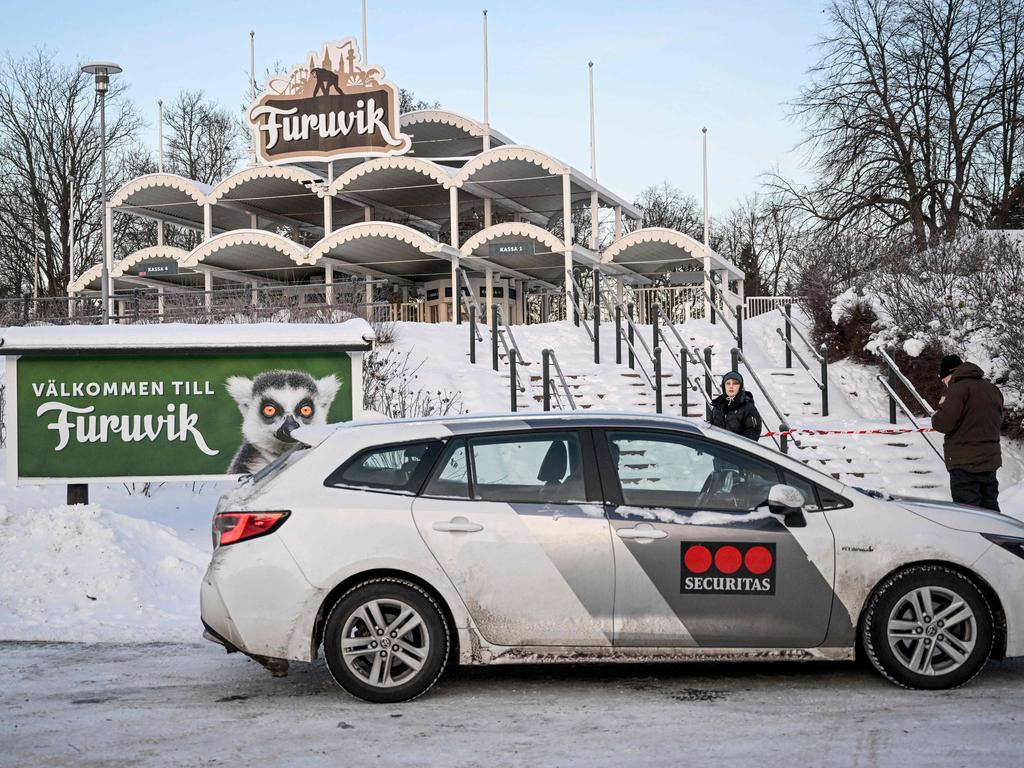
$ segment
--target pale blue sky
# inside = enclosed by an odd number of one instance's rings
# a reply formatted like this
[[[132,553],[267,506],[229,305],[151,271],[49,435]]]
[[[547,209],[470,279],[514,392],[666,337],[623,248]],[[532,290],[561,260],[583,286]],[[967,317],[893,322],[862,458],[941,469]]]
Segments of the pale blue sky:
[[[795,96],[815,58],[814,42],[825,31],[824,0],[741,2],[567,0],[390,0],[367,0],[369,62],[383,67],[390,80],[448,108],[480,119],[482,112],[480,9],[489,8],[490,37],[491,125],[520,143],[543,149],[585,171],[589,168],[586,61],[595,60],[599,180],[630,199],[644,186],[667,179],[700,199],[700,128],[708,125],[711,151],[711,212],[716,216],[759,187],[759,175],[778,166],[789,175],[801,175],[800,128],[786,119],[784,103]],[[255,29],[257,73],[277,62],[290,67],[327,40],[360,34],[360,0],[266,2],[262,0],[159,3],[3,0],[5,23],[0,30],[0,48],[17,56],[43,44],[67,60],[100,59],[120,63],[135,98],[151,122],[150,143],[156,145],[156,99],[172,99],[178,90],[201,88],[224,103],[241,108],[248,67],[248,31]]]

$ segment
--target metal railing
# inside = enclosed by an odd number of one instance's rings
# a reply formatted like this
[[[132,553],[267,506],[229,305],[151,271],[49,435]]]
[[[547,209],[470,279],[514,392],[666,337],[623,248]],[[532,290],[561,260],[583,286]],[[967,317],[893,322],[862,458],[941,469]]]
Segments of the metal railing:
[[[673,349],[671,342],[664,330],[668,329],[679,346],[681,354],[679,360],[680,374],[684,384],[687,378],[686,366],[683,357],[690,363],[697,365],[703,369],[705,375],[704,380],[704,388],[700,387],[698,378],[694,377],[694,386],[702,395],[709,407],[716,389],[720,390],[720,386],[710,366],[712,347],[705,348],[703,352],[690,344],[671,321],[663,318],[659,307],[655,306],[655,310],[652,314],[654,319],[662,321],[656,323],[657,335],[669,350]],[[686,402],[684,395],[683,410],[685,416]]]
[[[829,416],[829,396],[827,347],[823,344],[817,350],[800,330],[790,314],[791,305],[787,304],[784,311],[782,307],[777,308],[785,323],[785,333],[779,328],[774,329],[785,345],[786,353],[786,368],[791,368],[793,355],[798,360],[819,390],[821,397],[821,416]],[[820,367],[820,379],[816,378],[810,367],[798,350],[792,343],[792,335],[793,331],[802,340],[813,357]]]
[[[881,374],[877,374],[876,379],[887,392],[890,398],[890,403],[895,403],[904,414],[931,449],[935,452],[938,457],[944,461],[943,453],[937,448],[917,421],[904,401],[899,396],[888,380]],[[895,418],[890,422],[895,424]],[[914,391],[912,387],[910,391]]]
[[[595,335],[587,321],[587,315],[588,311],[596,312],[592,303],[587,300],[585,293],[571,272],[566,272],[566,279],[569,280],[573,290],[569,293],[572,297],[571,301],[573,310],[579,318],[581,324],[586,331],[592,343],[595,343]]]
[[[786,419],[786,415],[775,402],[753,368],[740,349],[732,348],[731,355],[738,369],[739,362],[743,364],[755,382],[780,423],[779,432],[789,432],[790,428]],[[776,440],[773,435],[772,439],[783,453],[788,453],[786,439]],[[791,438],[795,446],[801,447],[798,440]]]
[[[880,347],[877,351],[888,369],[888,381],[885,388],[890,392],[890,423],[895,423],[895,410],[896,402],[903,402],[894,397],[892,392],[897,379],[904,385],[924,411],[927,416],[931,417],[935,411],[921,395],[916,388],[902,372],[893,358],[887,353],[885,349]]]
[[[565,409],[562,400],[563,393],[570,410],[577,411],[577,406],[571,390],[559,364],[553,349],[543,349],[542,353],[543,409],[546,412],[551,410],[551,400],[553,395],[560,411]],[[558,377],[557,383],[561,385],[562,391],[560,394],[557,386],[551,386],[557,382],[551,376],[552,365]]]
[[[114,293],[111,298],[111,314],[106,314],[101,298],[90,295],[54,297],[0,299],[0,326],[105,324],[204,323],[306,322],[315,323],[338,323],[357,316],[372,322],[418,319],[422,314],[420,302],[365,301],[365,283],[338,283],[331,285],[319,284],[295,285],[236,285],[210,290],[167,291],[163,294],[142,290]]]
[[[632,305],[626,306],[619,304],[616,308],[617,362],[621,362],[621,353],[620,342],[624,341],[628,350],[628,366],[632,371],[638,367],[654,393],[658,392],[658,384],[647,371],[643,363],[635,342],[638,341],[653,369],[654,363],[654,355],[644,339],[632,317]],[[624,319],[627,327],[621,326]]]
[[[753,296],[746,297],[743,304],[745,317],[748,319],[770,312],[787,304],[795,304],[799,305],[805,301],[804,297],[786,296]]]
[[[519,364],[526,365],[532,365],[522,353],[506,316],[504,310],[500,304],[495,304],[494,307],[499,317],[499,333],[507,355],[513,350],[517,353]]]

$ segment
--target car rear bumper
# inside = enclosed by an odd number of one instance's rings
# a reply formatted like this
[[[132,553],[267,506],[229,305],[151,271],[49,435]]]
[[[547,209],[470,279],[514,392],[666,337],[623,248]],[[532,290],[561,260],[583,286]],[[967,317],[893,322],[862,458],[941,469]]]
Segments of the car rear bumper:
[[[218,548],[214,553],[202,582],[200,593],[201,618],[213,641],[250,655],[282,659],[309,660],[312,628],[308,615],[310,602],[315,603],[321,592],[306,581],[290,554],[277,536],[271,535]]]

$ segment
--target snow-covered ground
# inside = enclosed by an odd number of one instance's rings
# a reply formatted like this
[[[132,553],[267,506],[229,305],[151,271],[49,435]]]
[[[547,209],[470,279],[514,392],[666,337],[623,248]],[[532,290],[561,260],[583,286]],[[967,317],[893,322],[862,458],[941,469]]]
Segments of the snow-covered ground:
[[[193,640],[199,637],[198,585],[210,553],[210,522],[216,498],[231,485],[227,483],[163,483],[149,486],[93,485],[89,506],[68,507],[63,486],[11,487],[0,483],[0,640],[135,642]],[[516,328],[517,339],[528,364],[519,370],[530,389],[519,398],[520,407],[539,412],[541,349],[553,347],[580,405],[594,408],[653,411],[653,396],[639,373],[614,364],[614,332],[608,323],[602,329],[602,364],[593,363],[593,349],[583,330],[566,322]],[[791,426],[842,429],[885,424],[887,404],[866,368],[847,363],[835,364],[831,416],[822,417],[804,372],[785,372],[772,317],[747,322],[747,350],[773,397],[785,405]],[[945,472],[919,435],[804,438],[795,453],[813,466],[841,474],[844,482],[920,496],[919,477],[927,477],[933,495],[948,497]],[[468,362],[468,326],[397,324],[395,346],[419,367],[414,387],[460,393],[465,411],[508,411],[510,396],[506,363],[498,373],[490,369],[490,350],[486,342],[478,347],[478,364]],[[1006,444],[1001,478],[1003,510],[1024,519],[1024,454],[1017,445]],[[712,346],[715,373],[728,371],[731,339],[723,327],[697,322],[681,328],[696,347]],[[679,371],[666,364],[666,411],[679,412]],[[690,393],[691,415],[701,417],[697,393]],[[915,474],[915,467],[929,465],[929,475]]]

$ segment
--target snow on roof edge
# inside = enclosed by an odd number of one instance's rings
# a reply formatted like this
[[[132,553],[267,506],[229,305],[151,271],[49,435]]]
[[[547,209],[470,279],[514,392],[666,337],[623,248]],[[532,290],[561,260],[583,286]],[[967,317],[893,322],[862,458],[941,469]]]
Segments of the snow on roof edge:
[[[95,326],[91,325],[39,326],[0,328],[0,353],[12,354],[9,350],[35,350],[118,349],[134,348],[143,349],[225,347],[249,348],[331,346],[369,347],[375,338],[373,328],[364,319],[354,318],[341,323],[329,324],[272,323],[238,324],[193,324],[181,323]]]

